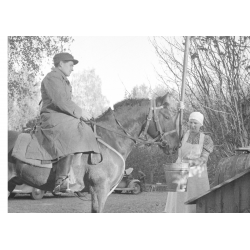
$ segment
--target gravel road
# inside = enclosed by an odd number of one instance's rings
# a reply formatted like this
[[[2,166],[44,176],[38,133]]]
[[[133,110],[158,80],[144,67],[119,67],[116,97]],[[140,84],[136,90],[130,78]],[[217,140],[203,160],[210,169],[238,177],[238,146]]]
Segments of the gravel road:
[[[81,200],[71,194],[65,194],[60,197],[55,197],[50,193],[46,193],[42,200],[32,200],[29,195],[21,194],[17,194],[16,197],[8,200],[8,212],[11,213],[89,213],[91,210],[91,206],[90,195],[88,194]],[[129,194],[116,194],[114,193],[110,195],[107,201],[104,209],[104,213],[159,213],[163,212],[165,205],[167,196],[167,192],[144,192],[137,195]]]

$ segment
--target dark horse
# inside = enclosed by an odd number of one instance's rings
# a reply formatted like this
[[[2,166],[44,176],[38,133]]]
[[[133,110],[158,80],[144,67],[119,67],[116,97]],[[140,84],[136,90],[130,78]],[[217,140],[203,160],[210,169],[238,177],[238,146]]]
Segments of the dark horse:
[[[92,204],[92,212],[102,212],[107,198],[122,178],[125,168],[125,161],[132,149],[137,144],[145,144],[158,143],[164,152],[168,153],[177,149],[179,144],[179,139],[176,128],[176,120],[171,118],[169,110],[169,95],[167,94],[161,97],[157,97],[154,102],[155,106],[151,106],[152,102],[148,99],[128,99],[116,104],[113,110],[109,109],[96,119],[96,129],[97,135],[101,138],[100,147],[103,157],[103,161],[97,165],[92,165],[88,164],[88,154],[82,154],[78,164],[72,165],[77,180],[84,179],[85,191],[91,192]],[[8,191],[12,192],[16,185],[24,183],[42,190],[53,191],[55,180],[55,173],[53,169],[37,167],[25,163],[11,156],[12,149],[15,143],[17,132],[13,131],[9,131],[8,158]],[[71,164],[74,154],[63,158],[54,164]],[[151,141],[147,140],[139,139],[139,134],[148,135],[153,138]]]

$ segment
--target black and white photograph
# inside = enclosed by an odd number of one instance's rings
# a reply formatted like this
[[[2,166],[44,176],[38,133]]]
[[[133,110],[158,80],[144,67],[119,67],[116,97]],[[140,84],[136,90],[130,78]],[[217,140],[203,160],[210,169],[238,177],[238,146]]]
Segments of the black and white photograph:
[[[250,153],[250,98],[249,74],[250,70],[250,36],[237,36],[133,37],[8,36],[8,189],[9,195],[8,212],[34,212],[39,213],[54,212],[163,213],[233,213],[250,212]]]
[[[14,11],[15,15],[1,38],[2,59],[1,66],[7,71],[2,76],[2,89],[1,105],[5,111],[1,129],[3,142],[1,146],[3,167],[6,172],[1,178],[3,195],[1,205],[8,231],[14,225],[25,225],[18,239],[31,230],[32,243],[20,249],[43,249],[79,247],[95,249],[106,248],[106,238],[111,241],[111,249],[127,249],[131,238],[130,248],[159,249],[173,248],[182,249],[205,243],[205,249],[219,249],[211,247],[212,241],[206,246],[204,237],[213,231],[215,241],[223,230],[215,222],[227,230],[237,230],[233,223],[249,219],[250,207],[250,39],[247,28],[242,25],[244,32],[236,30],[231,19],[229,25],[222,26],[227,20],[219,17],[219,8],[210,15],[213,3],[205,10],[199,6],[195,9],[187,2],[182,6],[177,4],[161,5],[163,1],[157,1],[152,5],[139,1],[119,4],[115,1],[89,3],[75,1],[44,6],[41,2],[34,8],[28,9],[28,1],[17,3]],[[44,239],[39,247],[34,237],[37,233],[54,238],[48,248]],[[56,243],[65,234],[71,238],[65,245]],[[85,246],[76,241],[82,234],[87,236],[79,240],[88,241]],[[154,15],[147,9],[143,13],[143,5],[154,8]],[[226,249],[240,248],[236,243],[229,245]],[[16,249],[17,243],[10,249]],[[6,198],[6,183],[8,190]]]

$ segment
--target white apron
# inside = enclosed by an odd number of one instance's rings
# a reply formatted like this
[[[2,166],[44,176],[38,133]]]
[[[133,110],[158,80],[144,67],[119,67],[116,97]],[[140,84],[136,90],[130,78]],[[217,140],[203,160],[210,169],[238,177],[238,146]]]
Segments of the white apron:
[[[196,205],[185,205],[184,202],[201,194],[209,190],[210,187],[208,178],[207,167],[205,163],[197,168],[192,166],[189,170],[189,174],[187,186],[187,192],[168,192],[167,200],[164,212],[169,213],[196,213]],[[178,158],[176,162],[178,163],[182,161],[184,162],[192,159],[196,159],[200,157],[203,149],[204,137],[206,136],[201,132],[200,135],[199,144],[192,144],[187,142],[189,135],[190,131],[187,131],[184,137],[182,142],[182,146],[179,151]]]

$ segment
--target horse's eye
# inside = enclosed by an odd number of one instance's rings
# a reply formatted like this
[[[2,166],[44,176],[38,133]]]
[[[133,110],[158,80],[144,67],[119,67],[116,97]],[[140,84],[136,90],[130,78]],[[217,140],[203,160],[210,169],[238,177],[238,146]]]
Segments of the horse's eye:
[[[169,118],[170,120],[170,116],[166,114],[165,113],[160,111],[160,113],[164,118],[168,120]]]
[[[169,119],[171,118],[167,115],[163,114],[162,114],[164,118],[168,120]]]

